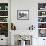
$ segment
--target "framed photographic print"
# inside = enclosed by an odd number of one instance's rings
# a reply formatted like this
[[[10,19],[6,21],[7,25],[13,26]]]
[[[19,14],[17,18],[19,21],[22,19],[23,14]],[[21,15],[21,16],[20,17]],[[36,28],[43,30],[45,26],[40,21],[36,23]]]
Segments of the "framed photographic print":
[[[39,37],[46,37],[46,29],[39,29]]]
[[[17,20],[29,20],[29,10],[17,10]]]

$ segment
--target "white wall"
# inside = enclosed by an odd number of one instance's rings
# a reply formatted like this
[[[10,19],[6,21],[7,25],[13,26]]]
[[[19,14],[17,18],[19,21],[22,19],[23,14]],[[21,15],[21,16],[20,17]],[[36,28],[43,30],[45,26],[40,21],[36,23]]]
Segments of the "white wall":
[[[36,30],[38,26],[38,23],[37,25],[38,22],[38,17],[37,19],[38,13],[38,3],[41,3],[39,2],[44,3],[46,2],[46,0],[11,0],[11,22],[15,24],[17,30],[26,30],[30,27],[28,26],[34,25]],[[29,10],[29,20],[17,20],[17,10]]]
[[[37,19],[38,15],[38,3],[46,3],[46,0],[11,0],[11,22],[15,24],[17,30],[16,31],[18,30],[19,33],[19,30],[23,30],[24,31],[28,29],[28,27],[32,25],[32,23],[35,27],[35,30],[33,30],[37,33],[35,34],[33,33],[35,37],[37,34],[38,37],[38,29],[37,31],[38,23],[38,17]],[[17,10],[29,10],[29,20],[17,20]],[[37,37],[35,38],[33,38],[33,46],[38,46],[38,43],[42,43],[43,45],[43,41],[41,39],[43,38],[39,38]],[[37,38],[37,40],[35,39]],[[40,46],[40,45],[39,44],[39,46]]]
[[[14,22],[16,26],[16,29],[19,30],[28,30],[26,29],[30,27],[28,26],[35,25],[36,28],[37,26],[36,27],[37,23],[36,25],[37,21],[37,2],[30,0],[13,0],[15,1],[12,0],[11,3],[11,13],[12,17],[11,18],[12,22]],[[29,20],[17,20],[17,10],[29,10]],[[32,4],[32,2],[33,2],[33,3]]]

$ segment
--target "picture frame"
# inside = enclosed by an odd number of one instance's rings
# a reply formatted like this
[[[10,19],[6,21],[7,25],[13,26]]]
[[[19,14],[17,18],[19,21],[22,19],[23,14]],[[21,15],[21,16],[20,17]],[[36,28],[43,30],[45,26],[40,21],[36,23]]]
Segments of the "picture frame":
[[[29,20],[29,10],[17,10],[17,20]]]
[[[46,29],[39,29],[39,34],[38,32],[39,36],[40,37],[46,37]]]

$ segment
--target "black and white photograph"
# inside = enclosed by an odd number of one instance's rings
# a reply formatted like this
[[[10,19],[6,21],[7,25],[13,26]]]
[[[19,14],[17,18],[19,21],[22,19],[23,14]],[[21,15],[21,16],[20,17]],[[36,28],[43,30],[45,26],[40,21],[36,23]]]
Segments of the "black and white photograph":
[[[17,10],[17,20],[29,20],[29,10]]]

